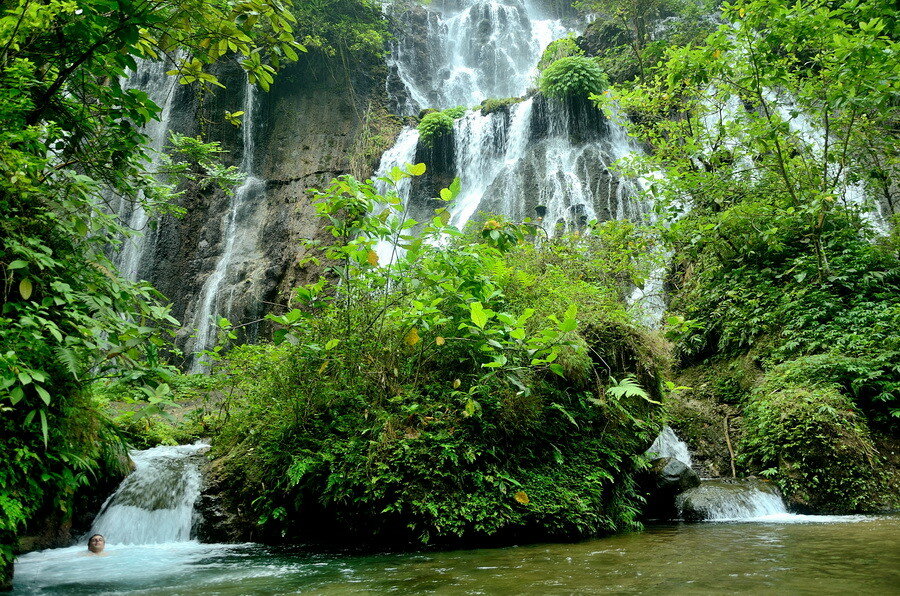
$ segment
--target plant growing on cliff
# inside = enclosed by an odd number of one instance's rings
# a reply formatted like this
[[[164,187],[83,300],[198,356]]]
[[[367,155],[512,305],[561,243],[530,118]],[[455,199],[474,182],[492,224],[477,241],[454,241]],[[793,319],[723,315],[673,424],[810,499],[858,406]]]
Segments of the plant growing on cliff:
[[[657,360],[618,304],[606,311],[589,298],[590,315],[583,319],[574,298],[609,291],[574,277],[576,268],[545,260],[525,240],[534,230],[492,218],[482,224],[470,240],[446,225],[445,208],[415,236],[396,193],[378,194],[371,184],[343,176],[322,192],[318,208],[334,241],[322,247],[322,256],[334,266],[332,278],[297,289],[296,308],[270,319],[284,326],[275,345],[240,348],[231,353],[231,370],[241,389],[216,444],[219,455],[227,452],[226,477],[243,479],[236,500],[251,507],[266,532],[314,540],[319,532],[355,535],[362,531],[377,541],[395,538],[428,542],[529,531],[541,536],[587,535],[632,526],[637,506],[631,474],[637,464],[630,455],[641,451],[656,410],[643,396],[658,397]],[[609,377],[637,377],[644,391],[605,393]],[[389,187],[407,176],[425,172],[421,163],[381,181]],[[459,185],[441,191],[441,199],[452,199]]]
[[[583,56],[584,52],[578,45],[573,34],[567,36],[552,42],[545,48],[537,67],[539,71],[543,71],[554,62],[559,59],[574,56]]]
[[[466,111],[465,107],[459,106],[441,111],[428,113],[423,116],[418,126],[421,142],[427,146],[432,147],[437,139],[453,132],[453,122],[464,115]]]
[[[542,93],[549,97],[557,99],[564,99],[580,97],[585,98],[592,94],[602,93],[608,85],[608,79],[594,59],[582,56],[571,56],[557,60],[548,66],[541,74],[539,82],[539,88]]]

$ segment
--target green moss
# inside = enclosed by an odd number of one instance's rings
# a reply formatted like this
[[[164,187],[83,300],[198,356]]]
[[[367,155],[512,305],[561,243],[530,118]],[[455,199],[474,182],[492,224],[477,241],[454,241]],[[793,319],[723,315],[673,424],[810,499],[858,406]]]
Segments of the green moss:
[[[883,475],[879,469],[881,463],[866,426],[865,419],[849,398],[832,385],[799,385],[772,378],[755,391],[746,406],[746,433],[742,442],[743,458],[746,463],[777,482],[788,500],[796,506],[815,512],[843,512],[869,511],[877,506],[877,496],[882,489]]]
[[[609,85],[608,79],[595,59],[581,56],[572,56],[557,60],[551,64],[542,72],[539,83],[539,87],[542,93],[550,98],[563,99],[577,97],[585,98],[592,94],[602,93]]]
[[[525,98],[515,97],[499,99],[487,99],[482,102],[480,106],[480,109],[483,115],[485,115],[502,110],[514,104],[522,102]]]

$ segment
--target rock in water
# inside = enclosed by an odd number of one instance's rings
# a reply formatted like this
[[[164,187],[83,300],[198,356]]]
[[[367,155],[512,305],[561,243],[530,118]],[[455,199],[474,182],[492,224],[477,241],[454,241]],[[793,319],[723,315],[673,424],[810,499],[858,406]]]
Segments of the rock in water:
[[[663,519],[675,517],[677,512],[675,505],[676,495],[700,485],[701,481],[697,473],[682,461],[672,457],[662,457],[652,461],[651,466],[644,477],[643,485],[647,496],[647,513],[650,517]]]

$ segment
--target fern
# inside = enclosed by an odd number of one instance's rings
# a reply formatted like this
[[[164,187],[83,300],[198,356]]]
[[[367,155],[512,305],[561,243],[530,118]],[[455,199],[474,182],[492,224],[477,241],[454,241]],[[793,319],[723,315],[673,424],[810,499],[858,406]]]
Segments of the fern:
[[[660,402],[653,400],[647,392],[638,384],[634,378],[630,377],[625,377],[620,381],[616,381],[613,377],[609,377],[612,384],[606,391],[606,394],[612,398],[619,399],[623,397],[639,397],[650,403],[658,405]]]
[[[55,348],[54,351],[60,363],[65,366],[67,372],[73,376],[76,380],[80,380],[79,376],[81,371],[77,357],[72,350],[61,346]]]

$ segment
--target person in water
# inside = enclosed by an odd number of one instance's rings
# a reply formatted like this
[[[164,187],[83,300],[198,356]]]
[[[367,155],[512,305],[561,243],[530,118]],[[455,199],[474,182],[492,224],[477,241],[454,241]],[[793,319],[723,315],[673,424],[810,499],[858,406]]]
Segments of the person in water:
[[[89,538],[87,546],[88,546],[88,551],[92,554],[97,555],[106,554],[103,553],[105,546],[105,539],[102,535],[98,534],[94,534]]]

